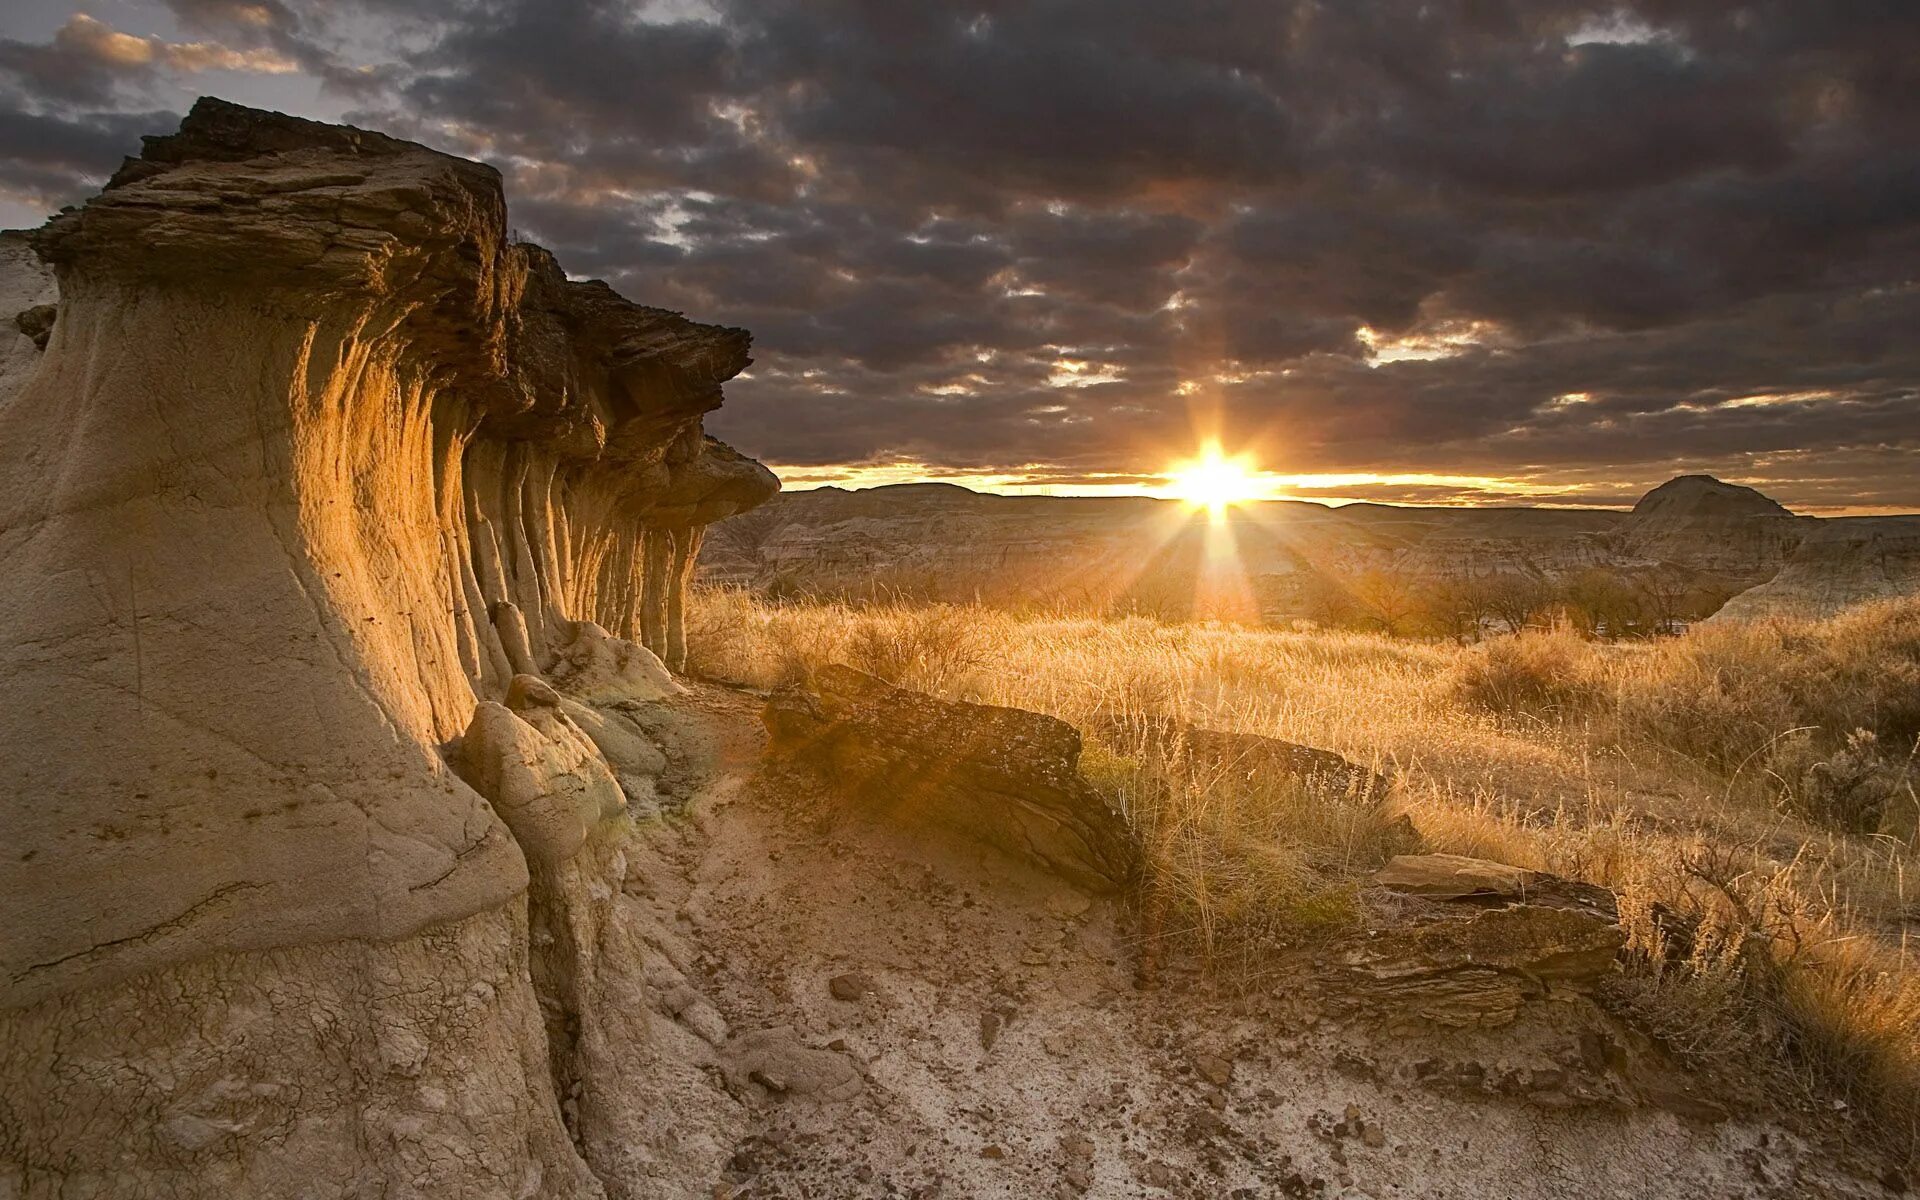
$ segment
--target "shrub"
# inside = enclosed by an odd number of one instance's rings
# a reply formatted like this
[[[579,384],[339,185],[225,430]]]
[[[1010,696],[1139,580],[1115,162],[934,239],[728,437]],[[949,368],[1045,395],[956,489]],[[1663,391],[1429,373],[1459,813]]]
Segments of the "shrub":
[[[1545,720],[1588,712],[1600,707],[1608,694],[1597,653],[1591,645],[1564,628],[1545,631],[1528,631],[1492,638],[1463,653],[1451,670],[1450,686],[1453,696],[1467,704],[1503,716],[1519,715]]]
[[[986,664],[990,658],[974,614],[967,608],[942,603],[915,608],[898,604],[859,613],[846,645],[846,663],[897,685],[935,694],[956,695],[965,691],[969,676]]]
[[[1912,835],[1914,757],[1910,751],[1904,758],[1886,753],[1873,730],[1856,729],[1836,748],[1824,754],[1808,730],[1801,730],[1769,751],[1768,773],[1778,787],[1780,807],[1806,820],[1848,833],[1871,834],[1887,831],[1909,839]]]
[[[1617,714],[1622,733],[1696,759],[1732,778],[1766,775],[1788,783],[1794,805],[1810,814],[1831,808],[1839,827],[1866,830],[1867,811],[1877,803],[1883,813],[1895,802],[1899,789],[1894,761],[1911,755],[1920,731],[1920,599],[1868,605],[1827,621],[1780,620],[1699,627],[1632,659],[1619,677]],[[1866,797],[1878,788],[1878,802]]]
[[[1318,942],[1353,929],[1362,917],[1358,881],[1394,853],[1411,850],[1408,824],[1376,798],[1356,790],[1345,795],[1303,781],[1250,774],[1233,761],[1195,753],[1163,724],[1149,720],[1104,725],[1106,741],[1091,741],[1082,762],[1083,773],[1114,800],[1137,833],[1146,853],[1145,903],[1147,936],[1143,973],[1150,975],[1163,936],[1192,941],[1209,963],[1233,965],[1247,974],[1270,967],[1272,950]]]

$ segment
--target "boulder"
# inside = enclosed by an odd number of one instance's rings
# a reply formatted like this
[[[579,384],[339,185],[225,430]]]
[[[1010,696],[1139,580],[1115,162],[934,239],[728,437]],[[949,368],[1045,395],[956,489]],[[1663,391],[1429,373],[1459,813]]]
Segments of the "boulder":
[[[1138,849],[1124,820],[1078,772],[1082,738],[1076,728],[1050,716],[1018,709],[948,701],[898,687],[841,665],[819,671],[809,685],[783,690],[770,699],[762,715],[771,737],[769,753],[795,766],[815,770],[868,812],[894,822],[921,824],[987,844],[1089,890],[1106,892],[1125,886],[1137,872]]]
[[[606,704],[622,700],[651,702],[686,693],[686,688],[675,680],[657,655],[644,646],[614,635],[590,620],[573,623],[571,640],[559,648],[551,673],[555,681],[573,697],[590,704]]]
[[[484,700],[477,706],[459,747],[458,768],[462,778],[493,805],[532,865],[553,866],[569,858],[580,849],[595,826],[625,810],[625,799],[619,783],[589,738],[560,708],[560,698],[551,686],[531,676],[519,675],[510,683],[507,705]]]

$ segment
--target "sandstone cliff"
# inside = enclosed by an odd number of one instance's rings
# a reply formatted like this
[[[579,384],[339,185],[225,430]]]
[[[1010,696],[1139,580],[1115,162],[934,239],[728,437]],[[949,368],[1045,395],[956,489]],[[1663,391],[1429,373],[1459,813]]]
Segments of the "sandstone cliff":
[[[656,704],[680,689],[665,670],[685,657],[680,601],[703,525],[766,500],[778,485],[761,466],[703,435],[701,419],[748,360],[749,334],[630,303],[599,282],[571,282],[543,249],[509,242],[500,178],[492,169],[380,135],[201,100],[175,135],[152,138],[95,199],[31,235],[0,240],[0,440],[10,451],[0,495],[0,667],[14,695],[0,740],[6,925],[0,945],[0,1193],[11,1195],[600,1194],[588,1162],[639,1157],[671,1175],[671,1152],[648,1138],[645,1094],[609,1098],[605,1078],[659,1053],[628,1013],[634,965],[603,958],[624,937],[608,896],[619,853],[601,835],[663,768]],[[575,781],[517,808],[493,755],[520,771]]]

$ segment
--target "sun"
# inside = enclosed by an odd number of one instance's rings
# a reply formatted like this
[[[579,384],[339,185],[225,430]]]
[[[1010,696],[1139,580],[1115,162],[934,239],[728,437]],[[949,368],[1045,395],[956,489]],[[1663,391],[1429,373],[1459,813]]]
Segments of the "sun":
[[[1245,456],[1225,456],[1217,442],[1204,447],[1198,457],[1175,464],[1168,472],[1171,494],[1195,509],[1205,508],[1216,517],[1222,516],[1228,507],[1262,498],[1265,490],[1261,480],[1249,467]]]

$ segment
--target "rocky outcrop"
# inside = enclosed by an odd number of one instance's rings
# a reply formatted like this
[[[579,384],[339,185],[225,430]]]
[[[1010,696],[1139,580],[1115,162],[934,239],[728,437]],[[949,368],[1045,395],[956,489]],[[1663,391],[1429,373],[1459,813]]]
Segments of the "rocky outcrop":
[[[807,683],[772,696],[763,715],[770,737],[769,753],[788,764],[816,772],[867,814],[894,824],[939,829],[956,838],[982,842],[1089,890],[1111,891],[1129,882],[1137,872],[1138,853],[1124,821],[1080,774],[1081,734],[1057,718],[1018,709],[946,701],[898,687],[845,666],[828,666]]]
[[[771,474],[703,434],[700,419],[747,360],[748,334],[630,303],[602,283],[570,281],[545,250],[509,241],[499,176],[489,168],[381,135],[202,100],[176,134],[151,139],[94,200],[31,235],[58,297],[17,236],[0,241],[12,330],[0,330],[0,436],[13,451],[0,491],[0,664],[14,695],[0,738],[6,841],[0,891],[9,915],[0,942],[0,1191],[37,1195],[632,1194],[679,1171],[647,1112],[649,1089],[609,1085],[656,1052],[637,1016],[612,831],[664,760],[634,712],[671,704],[685,650],[681,600],[703,526],[771,496]]]
[[[1611,891],[1499,863],[1447,855],[1396,856],[1373,877],[1376,885],[1401,898],[1390,907],[1391,919],[1344,955],[1357,998],[1366,1006],[1396,1018],[1410,1017],[1449,1026],[1502,1026],[1514,1020],[1522,1004],[1556,989],[1586,991],[1610,973],[1625,941]]]

